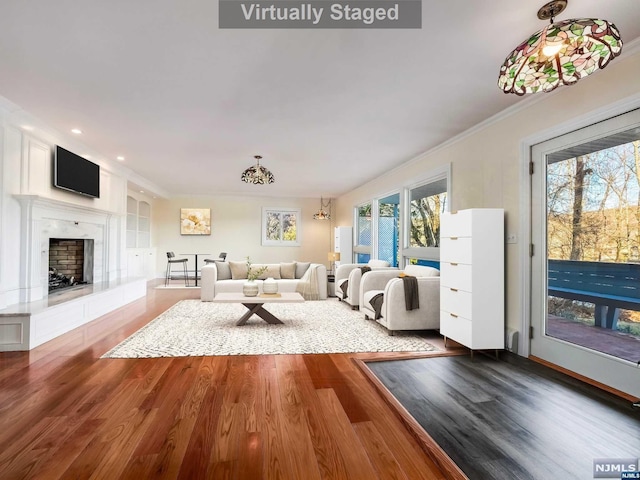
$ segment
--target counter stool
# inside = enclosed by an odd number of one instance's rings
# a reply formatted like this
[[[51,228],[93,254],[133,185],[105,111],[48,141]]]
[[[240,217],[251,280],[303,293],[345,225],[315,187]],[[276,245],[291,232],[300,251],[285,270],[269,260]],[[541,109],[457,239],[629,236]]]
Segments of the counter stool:
[[[171,268],[172,264],[176,264],[183,263],[183,269],[185,281],[185,286],[189,286],[188,280],[187,265],[188,259],[186,258],[180,259],[176,259],[174,252],[167,252],[167,265],[165,279],[165,286],[167,286],[169,281],[171,278]]]
[[[205,264],[208,264],[213,263],[216,261],[221,261],[219,260],[225,261],[227,256],[227,253],[225,252],[221,252],[218,259],[206,259],[204,260]]]

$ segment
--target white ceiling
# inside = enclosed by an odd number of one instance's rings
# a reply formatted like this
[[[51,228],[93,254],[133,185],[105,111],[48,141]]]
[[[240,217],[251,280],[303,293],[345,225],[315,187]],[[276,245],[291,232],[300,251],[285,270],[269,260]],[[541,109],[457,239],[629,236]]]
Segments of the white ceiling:
[[[419,155],[523,99],[502,93],[496,85],[499,68],[507,54],[526,37],[545,25],[535,15],[543,2],[506,0],[423,2],[423,27],[419,30],[219,30],[216,0],[56,0],[2,0],[0,19],[0,94],[65,135],[74,126],[84,130],[80,142],[109,160],[124,154],[126,166],[170,194],[228,194],[311,197],[338,196]],[[637,0],[571,0],[567,9],[559,18],[598,17],[615,22],[626,44],[640,36],[640,10]],[[262,154],[262,163],[274,173],[277,182],[266,187],[241,183],[239,174]]]

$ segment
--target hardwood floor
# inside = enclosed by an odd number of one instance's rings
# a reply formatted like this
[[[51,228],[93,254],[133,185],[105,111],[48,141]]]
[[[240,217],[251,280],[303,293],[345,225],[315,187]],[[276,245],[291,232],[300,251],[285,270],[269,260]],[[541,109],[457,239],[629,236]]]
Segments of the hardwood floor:
[[[179,300],[199,297],[199,290],[149,290],[148,296],[28,352],[0,353],[0,478],[4,480],[23,479],[228,479],[441,479],[445,477],[355,364],[353,358],[370,358],[375,354],[289,355],[139,359],[100,359],[101,355]],[[409,355],[382,355],[397,358]]]

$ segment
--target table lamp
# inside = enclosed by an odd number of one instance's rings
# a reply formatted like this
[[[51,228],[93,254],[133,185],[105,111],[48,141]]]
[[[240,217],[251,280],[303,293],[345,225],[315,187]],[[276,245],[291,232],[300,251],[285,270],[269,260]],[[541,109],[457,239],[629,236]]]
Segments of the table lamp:
[[[330,272],[333,273],[334,268],[334,262],[339,261],[340,261],[340,253],[338,252],[328,252],[328,253],[327,257],[330,263]]]

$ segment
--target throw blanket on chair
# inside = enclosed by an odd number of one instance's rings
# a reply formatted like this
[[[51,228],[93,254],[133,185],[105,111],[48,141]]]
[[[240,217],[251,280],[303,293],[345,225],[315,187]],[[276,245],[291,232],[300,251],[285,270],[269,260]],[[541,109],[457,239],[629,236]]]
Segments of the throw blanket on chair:
[[[341,299],[344,300],[347,296],[346,294],[348,286],[348,279],[344,279],[340,284],[341,294]]]
[[[370,304],[374,310],[375,314],[374,319],[376,320],[380,318],[381,318],[381,310],[384,299],[384,294],[382,293],[378,293],[371,298],[370,303]]]
[[[419,309],[419,298],[417,277],[405,275],[401,277],[403,281],[404,290],[405,296],[405,302],[406,310],[410,310]]]
[[[348,283],[348,279],[346,279],[340,284],[340,288],[342,293],[342,297],[341,297],[343,300],[347,298]],[[367,272],[372,270],[369,266],[361,266],[360,269],[362,274],[366,273]]]
[[[296,291],[302,295],[305,300],[319,300],[320,298],[319,290],[318,285],[318,278],[317,271],[320,265],[311,265],[303,276],[298,283]]]

